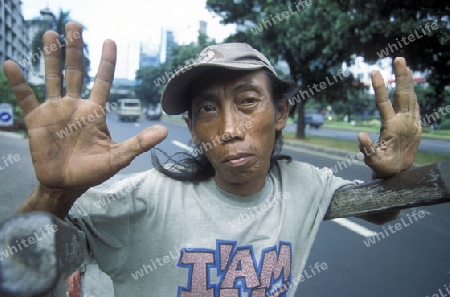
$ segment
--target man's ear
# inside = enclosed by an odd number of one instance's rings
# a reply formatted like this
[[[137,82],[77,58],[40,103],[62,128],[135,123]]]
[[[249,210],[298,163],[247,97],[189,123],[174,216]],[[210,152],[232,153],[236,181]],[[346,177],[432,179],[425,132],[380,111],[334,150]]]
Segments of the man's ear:
[[[281,131],[286,125],[287,120],[289,113],[290,108],[290,104],[287,100],[285,101],[284,101],[277,103],[276,118],[276,131]]]
[[[192,119],[188,117],[189,116],[185,114],[184,116],[183,114],[183,118],[192,136],[192,142],[197,145],[199,145],[199,144],[195,135],[192,128]]]

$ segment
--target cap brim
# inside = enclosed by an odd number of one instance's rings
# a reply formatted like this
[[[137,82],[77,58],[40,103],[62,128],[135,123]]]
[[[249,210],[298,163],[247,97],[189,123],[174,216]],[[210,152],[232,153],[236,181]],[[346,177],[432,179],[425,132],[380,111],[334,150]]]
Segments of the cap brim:
[[[256,70],[265,68],[269,68],[260,64],[240,63],[232,62],[234,63],[213,63],[209,62],[207,63],[199,63],[196,65],[188,65],[177,71],[169,80],[165,86],[161,98],[161,105],[164,112],[169,115],[176,115],[181,114],[190,108],[190,104],[188,92],[191,85],[198,77],[211,70],[219,68],[235,70]]]

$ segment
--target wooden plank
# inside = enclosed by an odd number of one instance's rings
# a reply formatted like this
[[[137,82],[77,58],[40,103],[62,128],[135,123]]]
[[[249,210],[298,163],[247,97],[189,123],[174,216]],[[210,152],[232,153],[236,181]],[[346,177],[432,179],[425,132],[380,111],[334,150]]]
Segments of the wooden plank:
[[[432,205],[441,203],[450,202],[450,162],[440,162],[437,163],[409,170],[385,180],[381,179],[359,185],[337,190],[334,195],[332,201],[325,217],[325,220],[337,218],[356,216],[371,214],[391,210],[397,210],[420,206]]]

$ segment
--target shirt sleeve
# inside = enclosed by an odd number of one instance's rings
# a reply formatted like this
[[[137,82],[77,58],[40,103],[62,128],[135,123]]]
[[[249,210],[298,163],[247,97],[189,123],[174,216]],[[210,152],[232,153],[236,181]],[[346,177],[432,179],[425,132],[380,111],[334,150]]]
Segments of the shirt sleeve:
[[[136,199],[136,197],[142,196],[142,189],[148,181],[145,174],[140,174],[132,177],[125,178],[115,182],[110,182],[90,189],[76,201],[66,218],[66,222],[75,226],[85,234],[91,256],[95,259],[99,266],[104,272],[113,277],[117,273],[127,260],[131,233],[132,223],[139,215],[144,215],[147,210],[147,205],[143,203],[144,199]]]
[[[281,162],[281,178],[287,186],[286,191],[290,192],[292,196],[298,196],[303,198],[297,199],[299,204],[293,207],[309,209],[312,213],[313,212],[316,219],[322,220],[325,216],[332,199],[335,191],[340,188],[359,184],[361,181],[355,180],[351,181],[335,176],[330,168],[319,168],[313,165],[304,162],[292,161],[289,163]]]

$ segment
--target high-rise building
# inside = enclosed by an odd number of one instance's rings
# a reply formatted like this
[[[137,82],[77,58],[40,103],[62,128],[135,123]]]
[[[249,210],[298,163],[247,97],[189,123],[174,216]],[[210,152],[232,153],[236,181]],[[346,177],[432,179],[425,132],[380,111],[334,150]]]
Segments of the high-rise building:
[[[141,42],[140,44],[139,61],[139,68],[150,66],[156,67],[160,65],[159,52],[159,46],[156,44],[152,43],[150,41],[146,42]]]
[[[172,58],[172,49],[177,46],[177,42],[176,44],[175,39],[173,31],[167,31],[166,48],[166,61],[170,61]]]
[[[139,41],[128,40],[130,41],[124,41],[120,43],[117,43],[117,61],[115,71],[115,78],[121,78],[134,80],[136,70],[138,69],[139,61],[140,45]]]
[[[200,34],[207,35],[207,22],[202,20],[199,21],[199,26],[198,33]]]
[[[22,62],[28,58],[29,52],[29,45],[30,43],[28,38],[27,29],[22,11],[22,2],[19,0],[0,0],[0,63],[3,64],[5,60],[11,59],[17,62],[22,66]],[[27,79],[28,75],[29,69],[23,66],[22,68],[24,75]]]
[[[175,40],[174,32],[172,30],[162,29],[160,48],[159,55],[160,53],[160,62],[163,63],[167,61],[170,61],[172,57],[172,49],[178,45]]]

